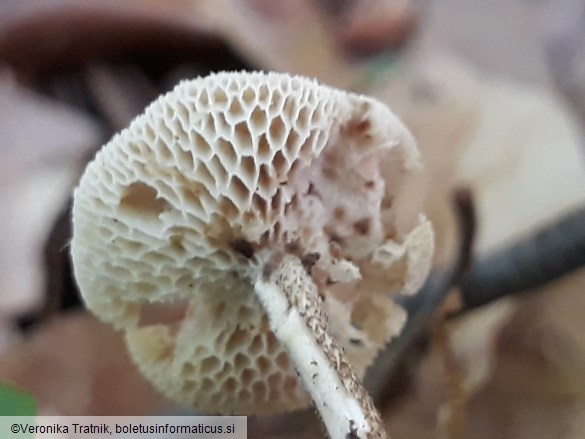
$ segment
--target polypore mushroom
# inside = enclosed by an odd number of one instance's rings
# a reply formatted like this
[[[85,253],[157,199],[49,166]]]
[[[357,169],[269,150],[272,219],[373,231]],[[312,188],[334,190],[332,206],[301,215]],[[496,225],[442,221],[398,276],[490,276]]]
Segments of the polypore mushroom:
[[[418,151],[407,129],[384,105],[372,99],[323,86],[307,78],[271,73],[223,73],[184,82],[149,106],[132,124],[103,147],[86,169],[74,194],[72,254],[76,278],[88,307],[102,319],[125,331],[128,347],[139,368],[165,395],[209,413],[271,413],[305,407],[312,397],[332,437],[384,437],[380,419],[358,379],[380,348],[401,328],[406,314],[392,302],[392,295],[417,291],[428,273],[432,250],[432,231],[428,222],[412,205],[417,202],[406,189],[419,163]]]

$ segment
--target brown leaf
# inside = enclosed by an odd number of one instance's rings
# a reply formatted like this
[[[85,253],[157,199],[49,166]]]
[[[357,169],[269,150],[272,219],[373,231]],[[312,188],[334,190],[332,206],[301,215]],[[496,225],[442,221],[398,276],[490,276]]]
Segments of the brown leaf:
[[[38,401],[41,413],[68,415],[120,415],[148,415],[161,410],[167,406],[166,401],[152,389],[141,376],[129,359],[121,335],[85,313],[66,316],[53,320],[29,338],[5,351],[0,359],[0,380],[14,383],[31,393]]]
[[[39,294],[42,289],[41,249],[54,218],[67,198],[69,189],[78,174],[78,163],[85,154],[100,139],[99,130],[91,118],[66,106],[18,87],[5,69],[0,76],[0,106],[4,109],[0,114],[0,153],[2,157],[0,164],[0,202],[3,210],[0,219],[0,298],[1,318],[6,318],[29,307],[40,299]]]
[[[122,60],[126,63],[135,62],[148,65],[159,72],[163,67],[180,60],[198,60],[211,68],[233,68],[242,63],[234,63],[233,58],[226,57],[226,47],[219,38],[201,30],[201,24],[196,13],[192,13],[185,1],[162,2],[133,0],[125,3],[106,1],[97,3],[85,0],[77,2],[64,0],[52,2],[36,9],[30,4],[38,4],[38,0],[24,2],[22,7],[12,6],[18,11],[12,13],[0,33],[0,60],[12,66],[21,78],[40,80],[39,76],[54,72],[62,72],[78,68],[93,60]]]

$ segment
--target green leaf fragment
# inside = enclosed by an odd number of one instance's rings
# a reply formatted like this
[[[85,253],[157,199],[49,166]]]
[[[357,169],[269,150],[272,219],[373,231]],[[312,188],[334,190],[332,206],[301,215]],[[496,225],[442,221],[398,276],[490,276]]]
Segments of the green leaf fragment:
[[[32,395],[18,389],[12,385],[7,383],[0,383],[0,416],[35,416],[37,412],[37,405],[35,400]]]

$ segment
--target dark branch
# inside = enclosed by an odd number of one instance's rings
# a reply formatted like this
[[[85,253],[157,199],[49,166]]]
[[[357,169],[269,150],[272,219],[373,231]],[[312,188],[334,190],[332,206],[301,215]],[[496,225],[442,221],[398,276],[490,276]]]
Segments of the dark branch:
[[[480,259],[475,263],[462,285],[462,293],[466,310],[474,308],[508,295],[526,291],[543,285],[572,271],[585,265],[585,206],[564,217],[550,226],[535,233],[509,247]]]

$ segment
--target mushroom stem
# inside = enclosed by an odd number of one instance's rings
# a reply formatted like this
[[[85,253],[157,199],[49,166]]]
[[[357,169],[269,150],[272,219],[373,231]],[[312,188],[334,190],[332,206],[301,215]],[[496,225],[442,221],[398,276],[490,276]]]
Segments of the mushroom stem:
[[[387,438],[380,416],[367,392],[345,357],[343,350],[327,329],[328,323],[316,285],[297,257],[287,255],[276,263],[267,265],[264,271],[255,284],[255,291],[268,316],[270,327],[280,342],[285,345],[292,360],[322,419],[331,438],[335,439],[358,438]]]

